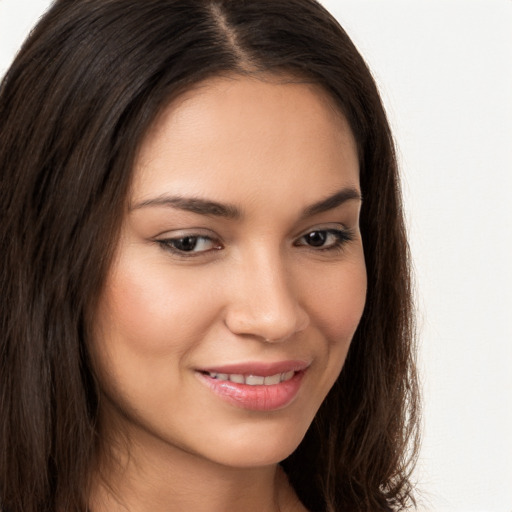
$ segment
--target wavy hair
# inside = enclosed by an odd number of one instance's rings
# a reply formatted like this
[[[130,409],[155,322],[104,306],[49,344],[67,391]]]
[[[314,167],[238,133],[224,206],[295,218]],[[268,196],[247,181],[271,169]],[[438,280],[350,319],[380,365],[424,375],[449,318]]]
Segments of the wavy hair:
[[[302,502],[313,512],[345,510],[371,512],[401,510],[414,503],[410,474],[418,443],[418,390],[415,362],[409,259],[393,140],[378,91],[366,64],[343,29],[316,0],[56,0],[28,38],[0,86],[0,334],[0,509],[4,512],[85,512],[88,484],[97,444],[98,387],[87,350],[95,308],[115,248],[137,148],[158,112],[177,95],[199,81],[222,73],[257,74],[263,72],[295,76],[318,84],[326,90],[350,124],[357,143],[364,200],[360,219],[368,277],[366,306],[342,372],[297,450],[281,463]]]

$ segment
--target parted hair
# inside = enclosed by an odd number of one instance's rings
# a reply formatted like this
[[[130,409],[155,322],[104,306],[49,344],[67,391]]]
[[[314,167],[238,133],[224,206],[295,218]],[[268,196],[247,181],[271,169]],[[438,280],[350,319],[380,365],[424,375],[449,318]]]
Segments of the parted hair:
[[[137,149],[158,112],[176,96],[201,80],[225,73],[251,75],[274,73],[316,83],[323,87],[349,123],[357,142],[363,203],[360,222],[368,277],[367,302],[341,375],[326,398],[300,446],[282,465],[299,497],[311,512],[370,512],[403,510],[415,504],[410,476],[418,446],[418,401],[410,268],[394,144],[376,85],[362,57],[338,22],[315,0],[56,0],[29,36],[0,85],[0,454],[0,512],[86,512],[90,473],[99,441],[98,424],[99,389],[88,351],[97,300],[115,249]]]

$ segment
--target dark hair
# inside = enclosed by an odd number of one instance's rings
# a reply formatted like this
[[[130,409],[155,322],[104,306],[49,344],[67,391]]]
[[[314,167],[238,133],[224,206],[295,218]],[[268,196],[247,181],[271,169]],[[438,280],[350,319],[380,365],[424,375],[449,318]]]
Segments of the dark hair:
[[[3,262],[0,271],[0,509],[5,512],[85,511],[88,480],[97,442],[98,388],[86,349],[94,310],[116,244],[136,151],[144,134],[161,108],[180,92],[203,79],[224,73],[277,73],[318,83],[329,93],[350,124],[358,146],[363,203],[361,224],[368,278],[366,306],[342,372],[298,449],[282,464],[299,497],[311,511],[399,511],[414,503],[410,475],[417,448],[418,390],[415,366],[409,263],[393,141],[377,89],[366,64],[340,25],[315,0],[57,0],[28,38],[2,83],[0,93],[0,245]]]

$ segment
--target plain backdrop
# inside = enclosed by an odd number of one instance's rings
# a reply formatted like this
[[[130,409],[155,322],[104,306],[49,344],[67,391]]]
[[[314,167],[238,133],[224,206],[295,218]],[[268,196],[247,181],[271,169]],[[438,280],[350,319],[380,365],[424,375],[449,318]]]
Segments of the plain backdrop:
[[[512,209],[511,204],[512,182],[512,0],[323,0],[323,4],[337,17],[367,60],[380,87],[394,132],[400,157],[404,192],[416,276],[420,348],[420,364],[424,395],[423,444],[416,475],[421,510],[440,512],[512,512]],[[50,2],[46,0],[0,0],[0,75],[4,73],[26,34]]]

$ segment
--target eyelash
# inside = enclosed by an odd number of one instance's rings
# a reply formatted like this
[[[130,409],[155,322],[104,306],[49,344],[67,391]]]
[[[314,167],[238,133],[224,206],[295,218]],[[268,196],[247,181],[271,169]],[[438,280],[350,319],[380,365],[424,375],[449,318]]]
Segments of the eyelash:
[[[219,242],[208,236],[191,234],[191,235],[182,236],[180,237],[157,240],[155,241],[165,250],[181,257],[196,257],[213,250],[220,250],[222,247]],[[180,249],[176,247],[179,243],[188,240],[195,240],[194,249],[197,244],[197,241],[205,241],[210,242],[213,246],[212,248],[201,251],[188,250]]]
[[[354,239],[354,234],[352,230],[348,229],[334,229],[315,229],[308,232],[301,236],[294,242],[294,246],[299,247],[305,247],[317,252],[340,252],[344,247],[344,245]],[[199,256],[214,250],[219,250],[223,248],[220,242],[208,236],[192,234],[184,236],[173,238],[160,239],[156,241],[164,250],[183,258],[191,258]],[[316,246],[299,242],[307,237],[322,234],[323,234],[325,243],[329,236],[334,237],[334,241],[327,246]],[[201,251],[194,251],[198,241],[205,241],[209,242],[213,245],[210,249],[206,249]],[[190,241],[195,241],[194,247],[190,250],[180,249],[176,246],[188,239]]]
[[[352,230],[348,229],[334,229],[318,229],[312,230],[301,236],[298,240],[301,240],[308,236],[321,233],[326,235],[326,237],[330,236],[334,237],[334,242],[325,247],[323,246],[317,247],[313,245],[294,243],[295,246],[305,246],[315,251],[325,252],[330,251],[341,251],[344,247],[345,244],[354,240],[354,234]]]

